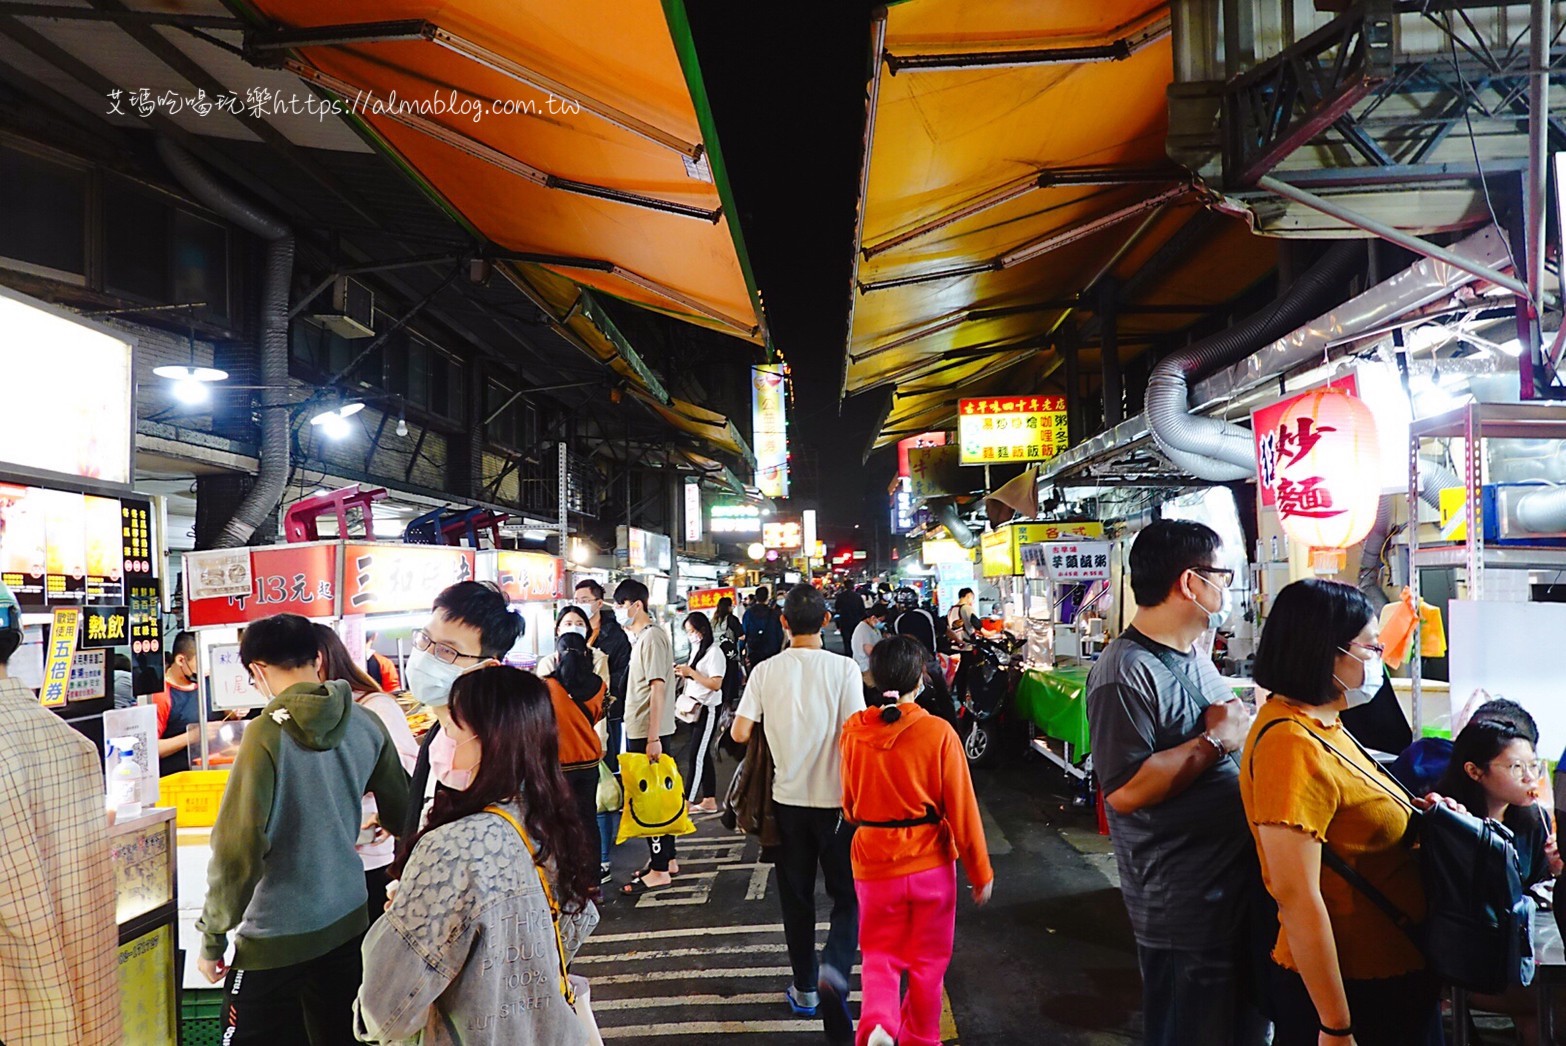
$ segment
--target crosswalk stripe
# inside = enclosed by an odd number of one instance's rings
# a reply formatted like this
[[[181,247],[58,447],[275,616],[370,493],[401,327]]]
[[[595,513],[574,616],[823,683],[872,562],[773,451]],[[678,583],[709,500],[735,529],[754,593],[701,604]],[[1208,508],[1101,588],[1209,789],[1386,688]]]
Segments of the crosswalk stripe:
[[[581,947],[585,951],[595,945],[641,941],[651,938],[666,939],[703,936],[782,933],[784,928],[781,923],[729,926],[705,927],[692,927],[633,933],[599,935],[595,934],[588,937]],[[816,924],[817,931],[827,931],[831,926],[826,922],[820,922]]]
[[[603,1039],[640,1039],[656,1037],[699,1035],[770,1034],[796,1033],[800,1034],[821,1033],[821,1021],[814,1019],[798,1019],[800,1020],[730,1021],[697,1021],[657,1024],[639,1024],[618,1028],[610,1027],[600,1028]]]
[[[740,979],[777,976],[782,977],[792,976],[792,967],[785,965],[773,966],[746,967],[710,970],[657,970],[628,974],[595,975],[590,982],[595,992],[600,986],[662,981],[684,981],[733,978]],[[858,974],[862,968],[856,964],[852,972]]]
[[[782,1004],[783,992],[779,991],[743,993],[730,995],[708,994],[696,994],[682,995],[677,998],[662,996],[599,1000],[595,994],[592,1003],[595,1012],[641,1009],[650,1009],[674,1006],[699,1005],[733,1005]],[[860,1001],[860,992],[852,992],[849,1000],[856,1003]]]
[[[676,958],[761,952],[786,953],[786,947],[782,942],[707,948],[669,949],[625,952],[607,955],[578,955],[572,965],[649,961]]]

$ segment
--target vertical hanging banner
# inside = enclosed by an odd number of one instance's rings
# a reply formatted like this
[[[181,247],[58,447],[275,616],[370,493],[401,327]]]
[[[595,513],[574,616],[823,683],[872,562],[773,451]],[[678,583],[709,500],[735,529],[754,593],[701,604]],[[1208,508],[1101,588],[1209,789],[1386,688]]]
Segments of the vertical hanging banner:
[[[685,538],[687,543],[701,542],[704,536],[704,522],[700,481],[688,481],[684,488]]]
[[[42,688],[40,694],[41,703],[47,707],[57,707],[66,704],[73,658],[76,648],[81,612],[79,608],[59,608],[54,611],[51,631],[47,647],[47,656]]]
[[[760,365],[752,368],[753,403],[753,441],[756,458],[756,483],[767,497],[783,498],[789,496],[789,476],[786,413],[787,381],[782,365]]]

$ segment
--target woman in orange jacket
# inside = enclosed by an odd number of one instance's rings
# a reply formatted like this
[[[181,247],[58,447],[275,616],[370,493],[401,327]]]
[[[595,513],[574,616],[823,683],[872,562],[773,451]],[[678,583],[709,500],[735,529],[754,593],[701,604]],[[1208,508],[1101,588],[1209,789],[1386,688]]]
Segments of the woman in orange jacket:
[[[592,855],[601,856],[597,809],[598,766],[603,756],[603,747],[595,728],[603,714],[606,686],[594,669],[594,663],[584,637],[576,632],[562,632],[557,638],[554,666],[544,680],[553,704],[558,731],[561,766],[574,797]],[[600,862],[601,877],[608,873]]]
[[[953,948],[956,898],[956,860],[961,857],[976,905],[989,901],[994,878],[966,759],[954,729],[915,704],[923,685],[927,652],[913,639],[900,635],[880,641],[870,653],[870,671],[887,704],[858,713],[844,725],[841,742],[844,816],[858,827],[852,843],[852,862],[859,902],[862,961],[862,1008],[856,1046],[939,1046],[942,986]],[[899,998],[902,974],[909,976],[906,998]]]

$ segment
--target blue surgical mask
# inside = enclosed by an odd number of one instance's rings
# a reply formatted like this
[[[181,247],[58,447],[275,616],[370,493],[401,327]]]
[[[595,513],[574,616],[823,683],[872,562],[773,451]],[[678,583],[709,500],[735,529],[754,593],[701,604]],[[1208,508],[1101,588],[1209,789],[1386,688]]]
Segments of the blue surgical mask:
[[[1221,588],[1200,572],[1192,571],[1193,575],[1221,593],[1221,602],[1219,610],[1205,610],[1208,619],[1207,626],[1208,630],[1215,630],[1223,626],[1227,621],[1232,613],[1233,605],[1232,591],[1227,588]]]
[[[410,691],[417,700],[428,706],[442,706],[449,703],[452,686],[465,670],[463,667],[441,661],[428,650],[415,650],[408,657],[404,678]]]

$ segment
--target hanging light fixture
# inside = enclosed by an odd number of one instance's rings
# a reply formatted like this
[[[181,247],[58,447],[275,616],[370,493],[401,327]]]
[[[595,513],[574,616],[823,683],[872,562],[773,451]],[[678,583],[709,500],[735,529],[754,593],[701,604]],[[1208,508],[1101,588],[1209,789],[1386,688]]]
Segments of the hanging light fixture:
[[[210,385],[228,379],[228,373],[221,369],[195,365],[196,348],[194,327],[190,326],[187,334],[190,365],[165,365],[154,368],[153,375],[173,382],[172,394],[177,401],[188,406],[202,405],[210,400]]]
[[[347,420],[364,409],[364,403],[356,401],[348,401],[334,408],[317,413],[310,420],[311,425],[318,427],[324,435],[333,440],[342,440],[351,434],[351,427]]]
[[[1374,417],[1362,400],[1339,388],[1324,388],[1302,395],[1292,402],[1281,416],[1275,496],[1280,522],[1292,539],[1317,549],[1344,549],[1363,540],[1375,521],[1381,493],[1380,448]]]

